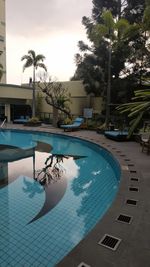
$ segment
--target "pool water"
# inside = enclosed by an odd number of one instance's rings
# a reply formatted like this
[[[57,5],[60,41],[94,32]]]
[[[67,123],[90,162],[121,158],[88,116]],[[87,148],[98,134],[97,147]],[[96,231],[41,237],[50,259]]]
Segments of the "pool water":
[[[102,217],[111,205],[116,195],[120,179],[120,167],[110,153],[99,146],[95,144],[75,138],[52,134],[42,133],[11,131],[8,130],[0,132],[0,200],[0,234],[1,238],[0,247],[0,267],[8,266],[23,267],[33,266],[50,267],[54,266],[78,244],[90,231]],[[34,178],[40,177],[39,173],[44,175],[45,168],[51,161],[51,155],[55,155],[53,166],[60,160],[58,164],[61,166],[61,172],[62,176],[55,180],[51,179],[43,182],[35,180]],[[50,171],[51,166],[45,170]]]

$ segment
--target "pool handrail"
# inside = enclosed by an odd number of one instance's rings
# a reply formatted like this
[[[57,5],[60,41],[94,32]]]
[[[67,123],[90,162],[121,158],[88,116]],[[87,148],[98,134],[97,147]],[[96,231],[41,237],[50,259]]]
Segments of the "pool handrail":
[[[0,126],[2,129],[6,121],[6,118],[5,118]]]

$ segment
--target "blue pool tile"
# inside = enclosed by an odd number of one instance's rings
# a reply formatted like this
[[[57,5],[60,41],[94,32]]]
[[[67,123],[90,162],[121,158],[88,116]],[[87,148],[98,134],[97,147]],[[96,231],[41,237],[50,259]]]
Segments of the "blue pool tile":
[[[41,209],[45,200],[45,194],[43,189],[40,194],[36,194],[31,198],[29,193],[25,192],[25,181],[29,183],[33,189],[35,185],[31,183],[32,179],[29,177],[21,175],[17,180],[0,190],[0,197],[1,201],[0,212],[0,218],[2,230],[2,237],[4,240],[3,244],[0,244],[0,252],[2,248],[3,250],[0,261],[0,267],[6,267],[10,262],[13,267],[32,267],[30,266],[53,267],[90,231],[97,221],[107,210],[116,194],[118,187],[118,179],[119,172],[117,168],[117,164],[111,157],[109,153],[99,148],[88,143],[65,138],[62,138],[60,145],[58,147],[59,138],[55,136],[50,137],[47,135],[43,136],[34,134],[34,139],[48,142],[53,146],[56,153],[65,152],[70,154],[75,152],[87,156],[84,160],[79,160],[75,162],[79,169],[78,177],[68,178],[66,191],[62,199],[53,209],[40,219],[30,224],[28,224]],[[28,137],[24,143],[28,145]],[[12,142],[16,142],[14,138]]]

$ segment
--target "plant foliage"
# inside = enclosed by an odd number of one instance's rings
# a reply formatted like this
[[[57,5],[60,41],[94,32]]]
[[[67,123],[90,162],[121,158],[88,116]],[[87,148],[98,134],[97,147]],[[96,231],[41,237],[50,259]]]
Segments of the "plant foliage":
[[[117,107],[117,110],[122,114],[127,113],[130,120],[130,124],[129,135],[130,136],[138,126],[140,122],[145,114],[149,114],[150,116],[150,89],[147,89],[143,90],[139,90],[135,91],[135,95],[132,99],[132,102],[124,104],[121,105]]]

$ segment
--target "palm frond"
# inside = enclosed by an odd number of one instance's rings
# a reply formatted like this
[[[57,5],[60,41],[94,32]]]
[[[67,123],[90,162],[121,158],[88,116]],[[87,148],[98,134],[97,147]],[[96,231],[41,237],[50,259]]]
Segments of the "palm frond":
[[[37,62],[41,61],[43,62],[45,60],[45,56],[41,54],[38,54],[35,58],[35,62],[39,63]]]
[[[128,138],[132,136],[130,135],[132,135],[134,131],[137,127],[143,116],[144,112],[141,112],[135,119],[130,122],[130,126],[128,134]]]
[[[32,58],[28,58],[28,60],[26,60],[25,64],[23,66],[23,71],[27,68],[32,66],[33,64]]]
[[[135,109],[131,111],[131,112],[128,116],[129,118],[135,116],[139,113],[143,111],[147,110],[148,106],[149,108],[149,102],[148,104],[144,104],[139,107],[140,106],[136,107],[135,108]]]
[[[41,63],[37,63],[36,66],[36,70],[38,67],[43,68],[46,72],[47,70],[47,69],[45,65],[46,64]]]
[[[132,99],[133,102],[128,103],[120,105],[116,108],[121,114],[127,113],[129,118],[131,119],[130,122],[129,136],[131,136],[131,135],[138,125],[144,114],[150,110],[150,90],[148,89],[144,89],[146,90],[137,90],[133,93],[135,93],[135,95]]]
[[[28,54],[31,58],[32,57],[33,60],[35,60],[36,56],[35,51],[33,50],[28,50]]]
[[[136,102],[136,105],[133,101],[133,103],[128,103],[120,105],[116,108],[121,114],[127,113],[133,109],[135,107],[141,103],[142,102]]]
[[[29,55],[25,55],[21,57],[21,61],[30,59],[31,57]]]

